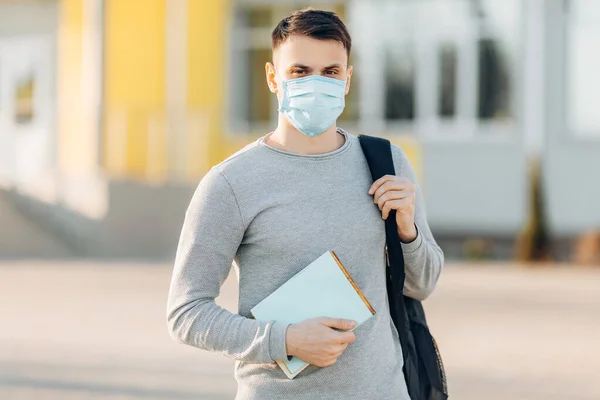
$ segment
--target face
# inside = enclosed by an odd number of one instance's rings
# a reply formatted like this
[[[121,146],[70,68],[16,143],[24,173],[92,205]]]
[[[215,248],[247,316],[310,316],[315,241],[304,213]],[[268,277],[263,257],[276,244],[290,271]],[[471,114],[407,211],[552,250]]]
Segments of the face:
[[[266,63],[266,76],[268,85],[271,92],[277,94],[281,102],[281,81],[305,77],[311,75],[321,75],[325,77],[346,81],[346,87],[345,94],[349,91],[352,72],[352,66],[348,66],[348,58],[346,50],[342,44],[333,40],[321,40],[299,35],[292,35],[273,52],[273,63]]]

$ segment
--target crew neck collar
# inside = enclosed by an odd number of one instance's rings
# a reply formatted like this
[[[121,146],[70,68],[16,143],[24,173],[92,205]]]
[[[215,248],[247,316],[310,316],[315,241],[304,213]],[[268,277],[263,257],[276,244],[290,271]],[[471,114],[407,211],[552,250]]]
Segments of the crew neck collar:
[[[299,154],[273,147],[267,144],[265,140],[272,132],[262,136],[258,140],[258,144],[262,147],[270,151],[283,155],[296,158],[303,159],[325,159],[337,156],[343,153],[350,147],[352,143],[352,139],[351,135],[344,130],[338,127],[336,131],[344,136],[345,140],[344,144],[340,147],[332,151],[324,153],[316,154]]]

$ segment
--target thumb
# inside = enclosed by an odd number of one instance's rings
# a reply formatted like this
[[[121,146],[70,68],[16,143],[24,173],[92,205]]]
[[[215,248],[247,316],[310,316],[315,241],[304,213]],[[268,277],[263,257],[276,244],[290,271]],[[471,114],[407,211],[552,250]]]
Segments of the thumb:
[[[334,328],[342,330],[348,330],[353,328],[356,326],[356,322],[352,320],[336,318],[331,318],[323,317],[320,321],[322,324],[331,328]]]

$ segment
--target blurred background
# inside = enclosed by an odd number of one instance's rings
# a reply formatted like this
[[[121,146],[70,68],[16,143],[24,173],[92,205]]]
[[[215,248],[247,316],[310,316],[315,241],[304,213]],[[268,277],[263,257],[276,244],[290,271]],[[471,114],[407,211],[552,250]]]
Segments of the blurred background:
[[[429,222],[449,261],[436,293],[425,305],[448,370],[452,399],[600,399],[600,289],[600,234],[600,0],[324,0],[312,2],[283,0],[0,0],[0,399],[230,399],[236,395],[232,361],[170,342],[166,328],[166,299],[173,260],[186,207],[197,184],[210,167],[275,127],[278,104],[265,85],[264,65],[271,57],[270,33],[276,24],[293,10],[309,6],[336,11],[348,25],[352,38],[353,85],[339,125],[352,132],[383,136],[404,148],[415,168],[426,197]],[[218,301],[236,311],[236,277],[230,277]]]

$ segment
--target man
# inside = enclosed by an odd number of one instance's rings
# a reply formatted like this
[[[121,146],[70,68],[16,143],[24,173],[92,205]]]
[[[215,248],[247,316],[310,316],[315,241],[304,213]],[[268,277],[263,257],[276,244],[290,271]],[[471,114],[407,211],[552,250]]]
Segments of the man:
[[[424,300],[433,290],[443,265],[443,254],[433,238],[426,220],[423,199],[410,163],[399,146],[392,149],[397,176],[386,176],[373,183],[357,137],[336,127],[336,120],[343,110],[344,98],[350,88],[352,68],[347,64],[352,42],[344,24],[333,12],[307,9],[292,14],[280,22],[272,34],[273,62],[266,65],[267,85],[279,100],[278,127],[212,168],[201,181],[187,210],[178,248],[168,301],[168,323],[171,336],[179,342],[225,355],[236,360],[235,374],[238,384],[237,399],[346,399],[409,399],[402,371],[403,362],[398,335],[390,316],[387,302],[385,268],[385,220],[391,210],[396,210],[399,237],[402,241],[407,273],[404,294]],[[327,250],[335,252],[378,313],[353,332],[354,321],[318,318],[291,325],[276,321],[258,321],[251,318],[250,309]],[[239,280],[239,312],[235,315],[219,307],[214,302],[234,260]],[[274,361],[296,356],[312,365],[290,381]]]

